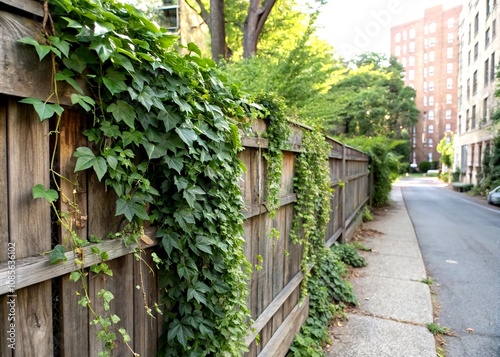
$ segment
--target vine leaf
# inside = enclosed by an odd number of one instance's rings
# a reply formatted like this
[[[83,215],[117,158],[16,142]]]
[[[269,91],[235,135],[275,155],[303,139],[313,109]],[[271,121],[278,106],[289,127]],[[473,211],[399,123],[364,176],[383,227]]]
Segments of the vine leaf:
[[[18,42],[31,45],[34,46],[37,53],[39,57],[40,61],[50,52],[52,48],[50,46],[44,45],[39,44],[36,40],[30,37],[24,37],[20,39],[19,38]]]
[[[196,133],[192,129],[188,128],[176,128],[175,130],[183,142],[187,144],[190,148],[191,147],[193,143],[198,137]]]
[[[44,185],[40,184],[38,184],[34,186],[32,190],[32,194],[35,199],[38,198],[43,198],[47,200],[47,202],[51,203],[55,201],[59,198],[58,192],[52,189],[46,189]]]
[[[95,105],[95,102],[91,97],[83,95],[76,94],[72,94],[71,97],[72,104],[79,104],[84,110],[88,112],[93,108],[90,107]]]
[[[51,252],[49,256],[49,263],[52,265],[67,261],[67,259],[68,259],[64,253],[66,251],[64,246],[60,245],[56,245]]]
[[[39,116],[42,122],[47,119],[51,118],[55,114],[62,115],[64,110],[61,106],[44,102],[42,100],[35,98],[25,98],[19,101],[21,103],[34,105],[33,106],[35,110]]]
[[[116,100],[118,102],[110,104],[106,111],[111,113],[117,122],[121,122],[122,121],[126,123],[130,128],[134,128],[134,123],[136,116],[135,112],[133,107],[126,102],[122,100]]]
[[[187,345],[187,338],[193,338],[194,336],[192,330],[184,325],[178,320],[174,320],[169,326],[168,339],[169,341],[175,338],[176,338],[181,345],[182,345],[185,349]]]
[[[76,161],[75,171],[82,171],[87,169],[93,167],[98,177],[99,181],[100,181],[107,171],[107,167],[106,160],[102,157],[96,157],[92,151],[87,147],[80,147],[75,150],[74,156],[77,157],[77,163]]]
[[[149,216],[144,206],[132,199],[125,200],[124,198],[120,198],[116,204],[116,215],[125,215],[128,221],[132,221],[133,217],[136,216],[141,219],[145,220],[149,220]]]

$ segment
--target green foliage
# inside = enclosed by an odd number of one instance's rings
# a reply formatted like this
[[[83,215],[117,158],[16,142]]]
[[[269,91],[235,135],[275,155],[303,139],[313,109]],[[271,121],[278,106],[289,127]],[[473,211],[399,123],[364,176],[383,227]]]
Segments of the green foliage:
[[[55,76],[56,82],[65,81],[75,89],[72,102],[88,115],[90,127],[85,133],[92,146],[78,148],[75,153],[77,171],[92,169],[100,180],[115,191],[118,197],[116,214],[125,216],[132,228],[130,232],[120,236],[128,246],[137,241],[137,234],[143,221],[148,220],[159,227],[160,250],[156,260],[160,275],[161,304],[164,308],[165,333],[160,342],[160,354],[169,356],[238,355],[245,350],[244,339],[250,321],[246,302],[249,265],[243,253],[242,198],[237,182],[243,170],[237,155],[241,148],[238,131],[239,119],[250,113],[247,105],[235,88],[225,84],[211,60],[201,58],[197,46],[189,45],[187,55],[181,57],[173,46],[178,39],[159,28],[131,6],[111,1],[71,0],[55,0],[50,2],[57,36],[48,36],[47,43],[42,45],[32,41],[22,41],[36,48],[41,58],[50,53],[60,71]],[[120,320],[109,314],[104,316],[96,315],[92,323],[101,327],[97,334],[107,349],[100,354],[108,356],[118,335],[126,345],[130,338],[124,329],[113,326]],[[32,102],[42,121],[55,113],[60,121],[61,109],[37,101]],[[35,186],[34,197],[43,197],[53,204],[53,191]],[[110,291],[104,289],[98,296],[108,314],[109,304],[113,297]],[[104,262],[91,268],[97,273],[112,274]],[[86,291],[79,304],[91,308],[91,300]],[[76,281],[82,276],[81,272],[70,277]],[[86,82],[86,93],[77,83]]]
[[[422,161],[418,163],[418,168],[420,172],[426,172],[430,170],[432,166],[431,162],[429,161]]]
[[[364,211],[363,209],[363,214],[362,218],[363,222],[366,222],[373,221],[373,214],[368,206],[365,206]]]
[[[440,326],[438,323],[434,323],[434,322],[426,325],[427,329],[434,335],[451,335],[451,331],[449,328]]]
[[[449,168],[451,167],[453,163],[454,153],[454,145],[453,134],[452,132],[450,136],[446,135],[443,137],[437,146],[437,152],[441,154],[440,162],[442,163]]]
[[[321,124],[329,134],[351,136],[374,136],[383,135],[393,139],[408,139],[408,129],[415,125],[418,119],[418,112],[414,100],[416,93],[412,88],[405,86],[401,74],[404,70],[394,57],[388,58],[383,55],[372,53],[367,53],[350,62],[344,64],[344,70],[338,74],[337,82],[330,89],[332,104],[333,118]]]
[[[311,272],[311,277],[309,281],[309,290],[310,294],[309,309],[309,316],[299,333],[296,337],[290,349],[290,355],[297,357],[302,356],[306,357],[313,356],[323,357],[325,352],[322,349],[322,344],[329,341],[329,331],[328,326],[332,319],[342,314],[345,304],[357,305],[357,299],[356,299],[351,285],[345,278],[348,272],[347,268],[340,258],[333,250],[324,247]]]
[[[366,262],[364,258],[358,254],[357,250],[353,245],[349,244],[339,244],[337,243],[332,246],[332,249],[342,262],[352,267],[362,267],[366,266]]]
[[[308,291],[309,266],[319,260],[323,251],[325,235],[330,212],[330,199],[333,192],[331,185],[328,163],[328,157],[330,150],[330,146],[319,131],[311,131],[303,130],[302,149],[296,160],[296,174],[294,180],[295,191],[297,196],[297,202],[295,206],[295,215],[290,236],[293,242],[303,245],[303,257],[301,263],[301,268],[305,276],[302,285],[302,296],[306,295]]]
[[[271,218],[275,216],[276,210],[280,204],[280,193],[282,173],[283,155],[283,149],[285,149],[291,132],[290,125],[286,117],[285,110],[285,106],[282,99],[273,95],[267,94],[256,98],[256,103],[260,104],[266,111],[265,115],[265,119],[270,120],[265,134],[269,142],[268,149],[263,155],[267,162],[267,185],[266,206],[270,213]]]
[[[374,182],[371,193],[374,207],[380,207],[388,204],[392,187],[392,183],[399,176],[401,169],[401,158],[393,152],[393,148],[401,143],[401,141],[389,139],[385,137],[360,137],[356,138],[344,138],[343,141],[347,144],[357,148],[370,156],[370,169],[373,174]]]

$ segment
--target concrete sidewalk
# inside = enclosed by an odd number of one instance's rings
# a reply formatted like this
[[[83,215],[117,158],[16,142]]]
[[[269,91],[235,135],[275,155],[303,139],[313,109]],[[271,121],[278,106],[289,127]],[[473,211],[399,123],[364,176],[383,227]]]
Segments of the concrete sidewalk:
[[[429,286],[421,281],[427,276],[414,230],[403,200],[400,187],[394,187],[391,195],[392,205],[376,215],[374,221],[364,224],[363,228],[371,232],[371,237],[364,239],[362,243],[374,251],[359,253],[367,259],[368,266],[356,270],[357,276],[351,280],[360,305],[348,314],[349,318],[342,326],[332,328],[331,333],[332,344],[326,355],[333,357],[436,357],[434,336],[426,329],[426,324],[433,322],[431,298]]]

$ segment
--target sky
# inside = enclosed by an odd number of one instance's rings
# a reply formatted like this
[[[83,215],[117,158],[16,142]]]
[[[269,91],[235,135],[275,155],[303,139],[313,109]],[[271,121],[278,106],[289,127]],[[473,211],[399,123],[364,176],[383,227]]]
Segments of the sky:
[[[445,9],[464,4],[462,0],[342,0],[329,0],[322,10],[318,22],[320,27],[319,36],[329,42],[341,56],[349,58],[367,51],[379,52],[389,54],[390,48],[390,27],[424,17],[424,9],[442,4]]]

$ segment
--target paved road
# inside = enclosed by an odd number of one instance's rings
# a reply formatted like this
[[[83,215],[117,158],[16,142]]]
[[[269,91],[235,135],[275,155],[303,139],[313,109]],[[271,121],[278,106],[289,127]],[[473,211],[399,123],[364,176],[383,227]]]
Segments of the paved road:
[[[414,226],[428,273],[436,282],[436,291],[441,308],[439,321],[441,325],[451,328],[457,337],[446,337],[446,357],[500,357],[500,208],[488,205],[484,200],[473,198],[446,188],[436,180],[431,178],[409,179],[399,181],[407,209]]]

